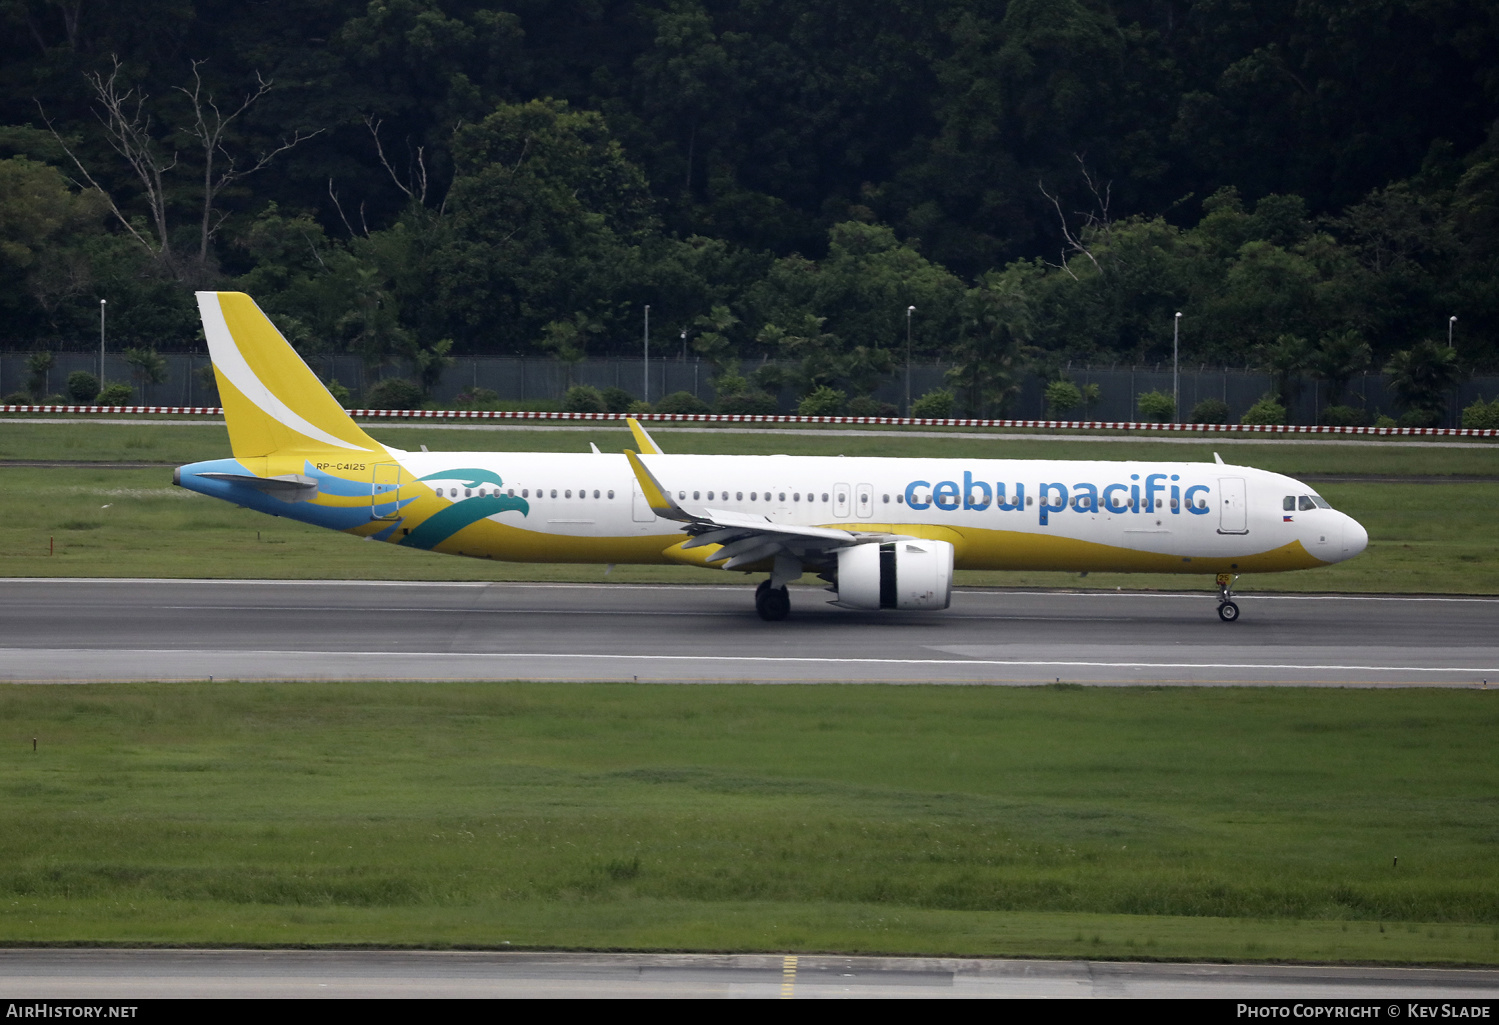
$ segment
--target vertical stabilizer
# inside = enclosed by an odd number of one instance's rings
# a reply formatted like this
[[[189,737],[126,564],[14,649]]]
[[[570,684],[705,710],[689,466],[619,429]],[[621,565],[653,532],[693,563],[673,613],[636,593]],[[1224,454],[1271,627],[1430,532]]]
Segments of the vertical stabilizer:
[[[235,458],[241,460],[283,453],[343,450],[351,453],[384,452],[384,447],[367,435],[350,417],[250,297],[239,292],[197,292],[197,299]]]

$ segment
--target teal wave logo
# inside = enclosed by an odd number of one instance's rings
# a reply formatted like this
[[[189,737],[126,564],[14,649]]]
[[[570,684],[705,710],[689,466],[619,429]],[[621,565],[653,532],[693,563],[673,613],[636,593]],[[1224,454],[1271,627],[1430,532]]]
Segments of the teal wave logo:
[[[470,524],[503,512],[517,510],[524,516],[529,516],[529,504],[525,499],[502,493],[503,479],[491,471],[471,467],[428,474],[418,479],[423,482],[441,479],[461,481],[466,488],[473,489],[485,485],[493,485],[496,492],[486,495],[475,495],[461,499],[453,500],[453,504],[435,514],[413,529],[397,543],[403,546],[430,549]]]

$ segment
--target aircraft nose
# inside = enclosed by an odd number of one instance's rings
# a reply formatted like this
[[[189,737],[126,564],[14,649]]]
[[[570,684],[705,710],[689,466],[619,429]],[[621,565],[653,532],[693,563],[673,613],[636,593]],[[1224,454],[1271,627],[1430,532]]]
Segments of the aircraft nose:
[[[1366,529],[1357,521],[1345,515],[1345,519],[1342,535],[1342,558],[1346,559],[1351,558],[1361,553],[1367,547],[1368,537]]]

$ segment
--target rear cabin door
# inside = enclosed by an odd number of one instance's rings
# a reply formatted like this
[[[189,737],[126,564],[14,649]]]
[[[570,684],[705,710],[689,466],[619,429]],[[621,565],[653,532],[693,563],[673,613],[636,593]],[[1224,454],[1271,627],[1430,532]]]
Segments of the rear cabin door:
[[[1219,478],[1221,503],[1219,534],[1248,534],[1246,481],[1242,478]]]
[[[399,508],[398,493],[401,483],[401,465],[394,462],[378,462],[373,464],[371,502],[371,520],[395,520],[399,518]]]

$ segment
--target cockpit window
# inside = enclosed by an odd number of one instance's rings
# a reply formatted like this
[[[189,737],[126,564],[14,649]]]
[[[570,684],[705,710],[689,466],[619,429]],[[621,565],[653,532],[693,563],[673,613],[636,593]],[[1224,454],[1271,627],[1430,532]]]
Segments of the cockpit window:
[[[1310,497],[1317,507],[1326,509],[1330,509],[1332,508],[1328,502],[1320,496],[1313,494]]]
[[[1283,509],[1286,511],[1295,511],[1297,507],[1296,496],[1284,496],[1283,503]]]
[[[1316,508],[1315,504],[1312,500],[1310,496],[1302,495],[1299,500],[1299,509],[1302,511],[1310,510]]]

